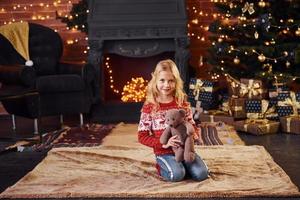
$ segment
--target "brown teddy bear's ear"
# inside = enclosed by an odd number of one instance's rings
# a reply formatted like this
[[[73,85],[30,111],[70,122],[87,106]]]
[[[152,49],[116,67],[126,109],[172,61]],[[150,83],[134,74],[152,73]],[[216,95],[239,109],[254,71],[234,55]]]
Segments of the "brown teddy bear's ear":
[[[184,109],[180,109],[179,112],[182,116],[183,117],[185,117],[186,111]]]

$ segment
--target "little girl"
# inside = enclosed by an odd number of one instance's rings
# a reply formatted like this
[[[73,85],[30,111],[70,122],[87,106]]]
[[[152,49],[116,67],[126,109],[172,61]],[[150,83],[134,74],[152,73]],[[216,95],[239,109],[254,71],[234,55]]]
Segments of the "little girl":
[[[162,60],[157,65],[154,72],[152,74],[152,78],[147,87],[147,95],[146,100],[141,111],[141,115],[138,130],[138,139],[140,143],[153,148],[156,159],[156,166],[160,175],[164,180],[174,182],[183,180],[186,174],[196,181],[202,181],[208,177],[208,168],[198,154],[192,163],[185,162],[177,162],[171,147],[177,147],[180,142],[176,136],[171,137],[165,145],[160,144],[160,136],[166,127],[165,122],[165,115],[167,110],[176,108],[183,108],[186,112],[186,119],[195,126],[195,137],[197,138],[195,122],[192,118],[192,113],[189,104],[186,100],[186,95],[183,90],[183,83],[176,65],[172,60]]]

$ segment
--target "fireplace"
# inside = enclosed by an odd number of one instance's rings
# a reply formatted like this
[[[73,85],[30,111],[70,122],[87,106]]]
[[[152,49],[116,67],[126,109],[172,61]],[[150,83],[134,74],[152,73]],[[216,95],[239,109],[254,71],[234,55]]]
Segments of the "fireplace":
[[[104,54],[104,67],[100,68],[104,76],[103,85],[103,96],[102,100],[105,102],[117,103],[128,102],[134,102],[138,100],[133,92],[124,91],[124,86],[129,86],[138,85],[135,89],[136,92],[144,92],[148,81],[150,81],[151,77],[151,73],[154,69],[157,63],[162,59],[173,58],[174,56],[174,52],[164,52],[157,55],[147,57],[135,58],[126,56],[122,56],[117,54]],[[142,78],[142,81],[137,82],[143,84],[136,84],[135,81]],[[144,85],[141,89],[140,85]],[[143,98],[138,101],[145,100]]]
[[[88,34],[90,51],[89,49],[88,63],[92,64],[97,71],[98,84],[98,103],[92,111],[92,120],[103,122],[115,122],[119,121],[130,122],[136,122],[139,118],[142,102],[137,103],[133,102],[123,102],[118,99],[118,95],[113,95],[108,84],[108,75],[105,71],[106,56],[112,58],[114,70],[119,74],[118,80],[123,81],[127,78],[130,79],[134,69],[139,71],[136,75],[143,74],[145,79],[150,79],[150,72],[154,70],[155,65],[159,60],[169,58],[175,60],[184,81],[188,80],[187,65],[190,53],[188,49],[189,41],[187,35],[187,19],[185,7],[185,1],[179,0],[89,0]],[[120,76],[120,71],[124,72]]]

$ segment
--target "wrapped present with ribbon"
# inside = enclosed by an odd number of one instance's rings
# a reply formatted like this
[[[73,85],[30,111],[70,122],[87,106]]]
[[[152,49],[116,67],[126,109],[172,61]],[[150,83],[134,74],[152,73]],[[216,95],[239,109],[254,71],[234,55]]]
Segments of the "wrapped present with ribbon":
[[[300,111],[300,93],[290,92],[280,92],[277,98],[278,99],[277,106],[277,110],[278,114],[280,117],[292,115],[295,116],[299,115]]]
[[[206,113],[201,113],[199,116],[199,121],[202,122],[223,122],[227,124],[232,125],[234,124],[234,118],[231,116],[230,116],[228,111],[216,110],[210,110]]]
[[[269,106],[267,110],[265,112],[263,111],[262,110],[263,114],[264,118],[265,118],[269,120],[275,121],[279,121],[279,116],[277,112],[276,106]]]
[[[283,132],[290,133],[300,134],[300,117],[299,115],[297,116],[290,116],[280,117],[280,121],[281,129]]]
[[[271,106],[275,106],[276,107],[278,103],[278,101],[277,97],[275,98],[270,98],[269,100],[269,104],[270,108]]]
[[[260,80],[250,79],[246,79],[242,78],[241,81],[239,95],[240,93],[240,97],[245,97],[251,99],[263,99],[265,96],[266,92],[263,88],[262,81]]]
[[[189,84],[189,89],[187,95],[188,93],[188,99],[192,106],[195,107],[196,102],[194,94],[194,91],[196,87],[197,79],[195,78],[191,78]]]
[[[227,76],[226,78],[228,93],[229,97],[235,97],[235,98],[239,97],[240,86],[240,82],[232,77],[231,76]]]
[[[189,88],[188,97],[190,101],[201,101],[201,107],[205,110],[216,108],[218,103],[218,97],[217,93],[218,89],[216,86],[216,82],[205,80],[193,78],[192,77],[190,81]]]
[[[256,109],[250,109],[248,107],[248,111],[249,110],[251,111],[249,112],[246,113],[248,119],[266,119],[278,121],[279,119],[278,113],[276,111],[276,107],[274,106],[270,106],[268,100],[246,100],[246,112],[247,110],[247,105],[247,101],[259,101],[260,103],[259,109],[255,110]],[[254,112],[250,112],[252,111],[256,111]]]
[[[236,119],[242,119],[246,118],[245,102],[246,98],[231,98],[233,97],[229,98],[229,103],[228,101],[229,107],[229,114],[235,118]]]
[[[278,82],[276,78],[275,81],[276,82],[273,82],[271,87],[268,90],[269,99],[270,98],[276,98],[279,94],[280,93],[284,91],[289,91],[289,89],[287,85],[285,84],[287,83]]]
[[[189,88],[189,93],[188,93],[190,97],[194,98],[196,100],[200,100],[199,97],[201,92],[208,92],[212,93],[214,88],[214,83],[210,81],[206,80],[198,79],[194,78],[192,78],[190,79]]]
[[[262,110],[262,100],[256,99],[246,99],[245,102],[245,107],[246,113],[260,113]]]
[[[271,121],[267,119],[245,119],[247,120],[237,121],[236,121],[234,125],[236,130],[239,131],[241,131],[249,133],[256,135],[262,135],[269,134],[273,134],[278,132],[280,123],[275,121]]]

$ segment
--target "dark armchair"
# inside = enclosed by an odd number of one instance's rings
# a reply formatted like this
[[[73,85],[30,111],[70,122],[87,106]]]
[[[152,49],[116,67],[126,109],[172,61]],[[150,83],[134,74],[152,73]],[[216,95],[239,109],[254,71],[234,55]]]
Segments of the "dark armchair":
[[[33,62],[33,66],[24,66],[26,60],[19,54],[8,40],[4,36],[0,34],[0,100],[7,112],[13,116],[20,116],[34,119],[35,125],[35,132],[38,133],[38,119],[44,116],[71,114],[80,113],[80,123],[83,124],[83,117],[82,113],[89,113],[90,109],[95,97],[95,71],[92,65],[88,65],[72,63],[64,63],[60,61],[63,50],[63,46],[62,41],[58,33],[47,27],[37,24],[29,23],[29,33],[28,46],[30,58]],[[15,123],[13,117],[13,126],[15,129]]]

